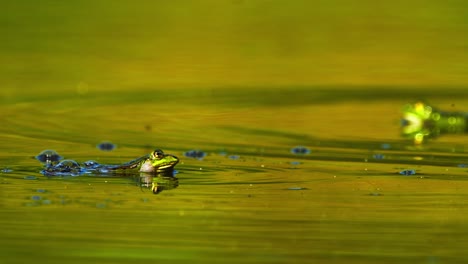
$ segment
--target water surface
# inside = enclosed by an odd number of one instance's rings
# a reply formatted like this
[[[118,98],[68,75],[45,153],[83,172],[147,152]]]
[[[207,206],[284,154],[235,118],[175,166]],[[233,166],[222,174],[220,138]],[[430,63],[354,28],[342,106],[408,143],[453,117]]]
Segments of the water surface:
[[[109,93],[60,93],[17,97],[16,101],[6,101],[1,107],[2,116],[0,161],[2,258],[11,264],[44,259],[49,263],[129,263],[155,261],[178,263],[189,261],[213,263],[279,263],[310,262],[343,263],[455,263],[466,260],[468,173],[465,165],[468,161],[464,136],[444,136],[418,149],[399,136],[400,107],[418,97],[416,92],[402,88],[321,88],[313,87],[275,88],[173,90],[169,95],[161,93],[146,97],[147,89]],[[40,174],[42,165],[33,157],[45,149],[54,149],[64,157],[81,162],[92,159],[102,163],[122,163],[148,153],[156,147],[179,157],[181,161],[176,167],[179,186],[156,195],[136,181],[133,173],[118,176],[88,175],[73,177],[46,177]],[[428,87],[428,99],[441,107],[453,109],[467,103],[467,94],[458,90],[446,93]],[[207,154],[200,159],[187,157],[183,154],[191,150],[202,150]],[[113,142],[115,149],[103,152],[96,146],[103,142]],[[401,170],[414,170],[416,175],[400,175]],[[291,151],[296,147],[304,147],[307,151]]]

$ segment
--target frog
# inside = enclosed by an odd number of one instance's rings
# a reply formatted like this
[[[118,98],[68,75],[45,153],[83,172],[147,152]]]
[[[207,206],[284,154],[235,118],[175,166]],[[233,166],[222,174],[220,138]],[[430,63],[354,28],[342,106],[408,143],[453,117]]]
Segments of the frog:
[[[180,160],[175,156],[170,154],[166,154],[160,149],[155,149],[151,153],[126,163],[119,165],[110,166],[107,168],[112,170],[125,169],[130,169],[139,168],[139,172],[146,173],[154,173],[173,169],[173,168]]]
[[[114,165],[99,164],[99,163],[93,160],[86,161],[81,164],[73,160],[63,160],[58,163],[58,158],[51,159],[52,155],[57,153],[48,152],[43,155],[37,155],[45,160],[43,161],[37,157],[37,159],[44,163],[45,167],[41,172],[45,175],[50,176],[77,176],[83,174],[106,174],[111,173],[114,171],[139,168],[140,173],[158,174],[162,172],[173,172],[173,167],[180,161],[175,155],[165,154],[161,149],[155,149],[151,153],[133,160],[124,164]]]

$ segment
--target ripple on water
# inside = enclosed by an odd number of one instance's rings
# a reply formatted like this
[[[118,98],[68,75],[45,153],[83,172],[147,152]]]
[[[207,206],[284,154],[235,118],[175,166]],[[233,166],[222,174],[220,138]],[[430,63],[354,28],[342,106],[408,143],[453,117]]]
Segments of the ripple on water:
[[[307,190],[308,188],[301,187],[297,186],[292,186],[294,187],[290,187],[285,190],[289,190],[296,191],[301,190]]]

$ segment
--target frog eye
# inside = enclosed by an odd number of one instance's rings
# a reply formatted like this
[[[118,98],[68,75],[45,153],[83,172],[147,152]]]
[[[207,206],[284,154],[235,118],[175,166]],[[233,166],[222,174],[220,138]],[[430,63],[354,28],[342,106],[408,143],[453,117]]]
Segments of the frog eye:
[[[153,157],[159,159],[163,158],[164,156],[164,154],[162,150],[158,149],[156,149],[152,154]]]

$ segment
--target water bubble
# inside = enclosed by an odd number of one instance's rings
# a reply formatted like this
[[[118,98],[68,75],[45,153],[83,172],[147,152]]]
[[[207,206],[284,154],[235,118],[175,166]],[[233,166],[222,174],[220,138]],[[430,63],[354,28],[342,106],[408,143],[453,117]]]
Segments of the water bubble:
[[[206,155],[206,153],[200,150],[191,150],[184,153],[185,158],[186,157],[199,159],[199,160],[203,159]]]
[[[293,165],[298,165],[303,164],[301,162],[297,161],[291,161],[290,164]]]
[[[83,166],[88,169],[95,169],[101,167],[102,165],[97,162],[93,160],[89,160],[84,162],[83,161]]]
[[[97,145],[97,147],[99,150],[106,151],[111,151],[115,149],[116,147],[116,145],[110,142],[101,142],[101,143]]]
[[[398,173],[401,175],[408,175],[406,176],[411,175],[415,175],[416,173],[417,172],[413,169],[408,169],[410,170],[403,170]]]
[[[229,156],[228,157],[228,158],[233,160],[237,160],[241,157],[238,155],[231,155]]]
[[[52,203],[52,201],[47,199],[46,200],[42,200],[42,204],[47,205],[53,204]]]
[[[62,161],[55,165],[46,167],[45,169],[41,171],[44,175],[49,176],[77,176],[82,174],[86,172],[86,170],[79,165],[76,161],[72,160],[62,160]]]
[[[48,191],[44,189],[37,189],[36,192],[41,193],[45,193]]]
[[[27,180],[35,180],[38,178],[35,176],[25,176],[24,179]]]
[[[468,166],[467,164],[458,164],[457,167],[462,168],[467,168]]]
[[[110,170],[106,168],[100,168],[96,171],[103,174],[105,174],[110,172]]]
[[[49,164],[50,163],[54,163],[59,161],[63,159],[63,157],[59,155],[56,151],[52,150],[44,150],[36,156],[34,157],[38,160],[43,163]]]
[[[291,149],[291,153],[299,155],[305,155],[310,153],[310,149],[306,148],[308,147],[302,146],[297,146]]]

